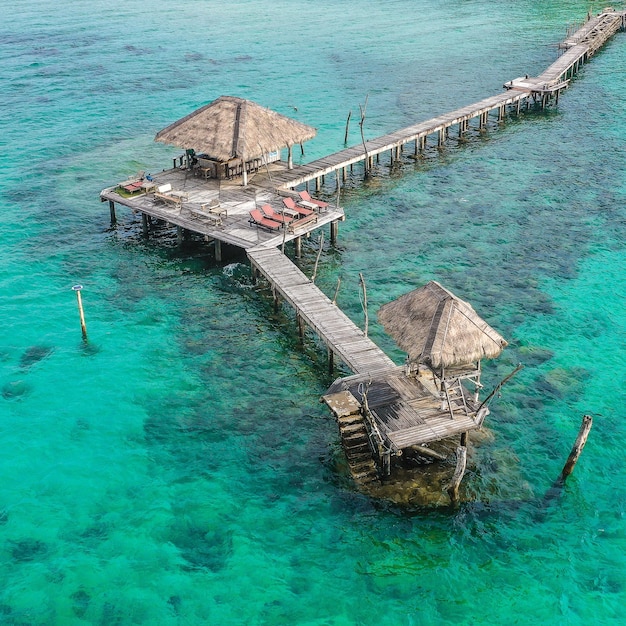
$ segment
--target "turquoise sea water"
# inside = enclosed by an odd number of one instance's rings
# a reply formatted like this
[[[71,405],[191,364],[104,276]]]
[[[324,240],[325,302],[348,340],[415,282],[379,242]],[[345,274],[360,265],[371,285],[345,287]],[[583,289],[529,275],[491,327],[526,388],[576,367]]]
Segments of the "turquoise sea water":
[[[0,222],[2,226],[0,290],[0,624],[295,624],[344,626],[378,624],[620,624],[626,599],[625,379],[626,97],[626,35],[620,32],[580,73],[554,110],[523,115],[457,146],[456,141],[395,173],[381,165],[376,178],[364,184],[356,177],[341,199],[349,219],[341,224],[339,247],[321,255],[318,284],[330,296],[341,276],[340,306],[360,325],[358,273],[366,275],[370,310],[434,278],[462,297],[510,341],[510,347],[484,371],[488,389],[521,360],[526,366],[493,404],[485,437],[463,482],[470,501],[456,509],[393,505],[358,494],[346,478],[335,423],[318,398],[329,384],[324,354],[310,336],[301,349],[290,311],[274,314],[264,291],[253,285],[243,257],[234,253],[217,265],[211,248],[194,241],[177,248],[174,231],[162,228],[144,242],[138,218],[120,208],[114,229],[98,191],[141,169],[157,171],[170,165],[173,150],[152,141],[156,131],[222,94],[245,97],[319,128],[317,138],[307,144],[304,162],[342,148],[346,116],[368,98],[366,132],[370,138],[497,93],[505,80],[542,71],[553,61],[567,25],[583,19],[590,5],[577,0],[503,2],[411,0],[318,2],[245,0],[236,3],[83,1],[10,3],[0,0],[4,20],[0,30]],[[586,413],[594,415],[594,426],[583,455],[562,493],[550,492]],[[73,285],[81,283],[90,342],[82,344]],[[371,334],[400,364],[403,356],[372,318]],[[316,256],[315,238],[305,247],[302,265],[309,272]],[[349,144],[360,141],[354,116]]]

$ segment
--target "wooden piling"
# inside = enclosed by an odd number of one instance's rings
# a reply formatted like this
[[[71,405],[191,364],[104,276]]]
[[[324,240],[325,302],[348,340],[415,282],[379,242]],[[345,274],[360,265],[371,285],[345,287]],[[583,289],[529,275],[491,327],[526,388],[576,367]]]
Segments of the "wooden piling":
[[[109,199],[110,218],[111,224],[115,224],[116,222],[116,218],[115,205],[114,201],[110,200]]]
[[[465,472],[467,459],[467,449],[463,446],[459,446],[456,451],[457,461],[456,469],[450,482],[446,488],[452,502],[457,502],[459,495],[459,487]]]
[[[339,224],[338,220],[335,220],[330,223],[330,241],[331,245],[335,246],[337,242],[338,234],[338,224]]]
[[[566,479],[572,472],[577,461],[581,454],[592,426],[593,421],[591,415],[584,415],[580,429],[576,440],[559,478],[559,482],[564,482]]]
[[[222,250],[221,241],[218,239],[214,239],[214,246],[215,258],[217,262],[221,262],[222,260]]]
[[[296,258],[301,258],[301,236],[299,236],[294,239],[295,254]]]
[[[149,238],[148,219],[146,214],[142,212],[142,229],[143,235],[146,239]]]

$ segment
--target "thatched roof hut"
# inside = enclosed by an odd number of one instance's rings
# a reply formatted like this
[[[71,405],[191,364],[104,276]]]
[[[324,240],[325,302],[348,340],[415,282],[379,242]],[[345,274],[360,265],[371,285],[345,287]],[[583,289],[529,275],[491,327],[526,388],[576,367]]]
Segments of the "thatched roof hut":
[[[443,369],[478,362],[483,358],[496,358],[507,344],[503,337],[478,316],[470,304],[458,298],[435,281],[431,281],[423,287],[415,290],[381,307],[378,312],[378,318],[385,329],[402,349],[407,352],[410,362],[423,363],[435,369]]]
[[[245,163],[284,148],[289,148],[291,166],[291,147],[313,138],[317,132],[314,128],[292,119],[245,99],[228,96],[222,96],[214,101],[179,120],[157,133],[155,141],[171,144],[184,149],[192,149],[199,153],[204,153],[216,161],[223,162],[238,159]]]

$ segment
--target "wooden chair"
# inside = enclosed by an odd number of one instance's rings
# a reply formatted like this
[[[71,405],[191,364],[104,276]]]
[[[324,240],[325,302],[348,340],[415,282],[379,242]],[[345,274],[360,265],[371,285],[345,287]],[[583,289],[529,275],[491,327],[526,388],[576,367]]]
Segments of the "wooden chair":
[[[158,186],[154,194],[155,202],[159,201],[168,204],[172,205],[182,211],[182,206],[183,200],[188,200],[188,196],[185,192],[173,190],[171,184],[168,183]]]

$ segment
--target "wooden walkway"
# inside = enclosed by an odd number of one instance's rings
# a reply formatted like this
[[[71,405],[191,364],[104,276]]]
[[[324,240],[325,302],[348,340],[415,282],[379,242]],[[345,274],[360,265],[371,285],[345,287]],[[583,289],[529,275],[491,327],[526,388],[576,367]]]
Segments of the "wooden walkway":
[[[356,374],[365,374],[396,367],[393,361],[373,342],[327,297],[320,291],[310,279],[276,248],[258,247],[246,250],[253,268],[265,277],[270,284],[275,295],[278,294],[294,308],[298,317],[309,325],[324,342],[332,353],[338,357]]]

